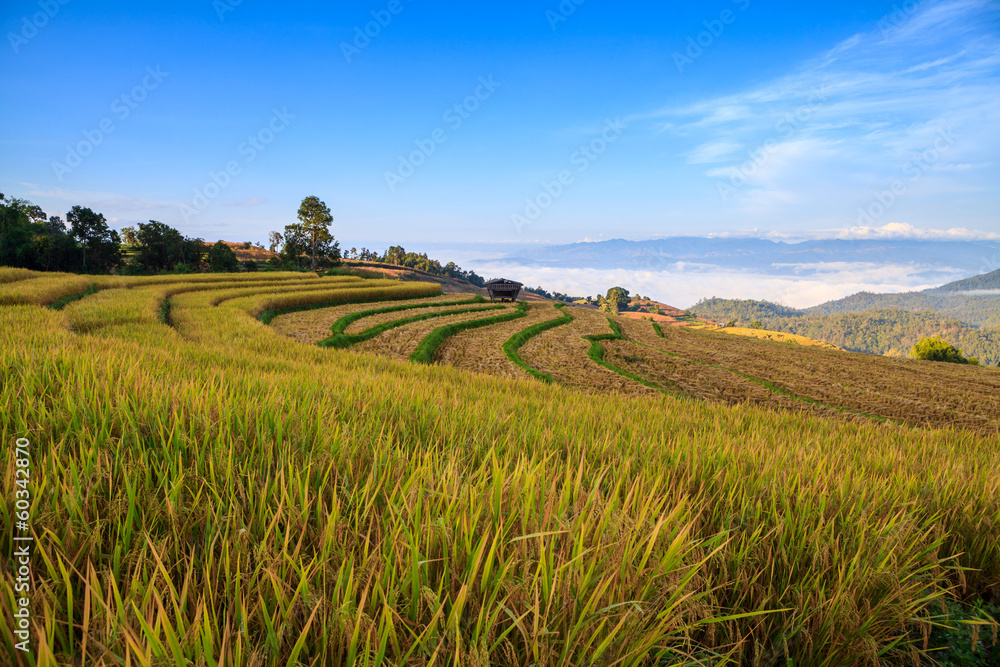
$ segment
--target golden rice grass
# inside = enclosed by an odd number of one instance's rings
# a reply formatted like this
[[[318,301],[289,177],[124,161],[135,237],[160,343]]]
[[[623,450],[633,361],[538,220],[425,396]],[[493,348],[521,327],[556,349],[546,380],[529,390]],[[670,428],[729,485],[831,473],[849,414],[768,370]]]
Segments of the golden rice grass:
[[[518,381],[297,344],[254,318],[268,308],[311,305],[320,294],[258,295],[212,305],[207,297],[175,296],[175,337],[156,335],[171,328],[147,320],[102,326],[100,336],[72,333],[68,314],[29,305],[0,306],[0,430],[6,443],[23,436],[32,439],[34,574],[31,608],[36,645],[31,664],[157,665],[494,664],[777,664],[844,665],[919,664],[920,637],[947,591],[969,600],[1000,588],[1000,453],[996,439],[965,431],[892,428],[765,409],[652,396],[593,395],[535,381]],[[14,460],[4,457],[0,549],[11,554]],[[11,569],[0,570],[0,605],[4,619],[14,614]],[[371,298],[405,296],[389,287],[368,289]],[[10,624],[2,623],[0,642],[13,655]]]

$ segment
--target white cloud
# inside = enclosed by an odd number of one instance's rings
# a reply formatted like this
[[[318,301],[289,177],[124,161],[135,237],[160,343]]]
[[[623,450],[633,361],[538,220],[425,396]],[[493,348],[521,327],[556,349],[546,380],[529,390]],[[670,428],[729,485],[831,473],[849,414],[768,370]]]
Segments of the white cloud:
[[[812,275],[786,276],[720,270],[716,266],[707,271],[691,263],[679,263],[667,271],[647,271],[619,269],[554,268],[480,262],[472,266],[477,273],[510,277],[531,286],[541,285],[546,289],[579,296],[603,294],[611,287],[617,285],[680,308],[688,308],[702,298],[714,296],[766,300],[797,308],[806,308],[863,291],[880,292],[916,291],[934,287],[954,279],[968,277],[968,273],[956,269],[945,279],[930,284],[925,277],[926,267],[918,265],[893,265],[850,263],[809,264],[808,268]]]
[[[695,164],[711,163],[721,161],[735,153],[742,148],[742,144],[732,142],[724,141],[713,141],[700,145],[688,154],[688,163]]]
[[[941,229],[919,228],[909,223],[891,222],[881,226],[858,226],[834,232],[834,238],[849,239],[913,239],[932,240],[936,239],[945,240],[1000,240],[1000,234],[969,229],[962,227],[939,230]]]

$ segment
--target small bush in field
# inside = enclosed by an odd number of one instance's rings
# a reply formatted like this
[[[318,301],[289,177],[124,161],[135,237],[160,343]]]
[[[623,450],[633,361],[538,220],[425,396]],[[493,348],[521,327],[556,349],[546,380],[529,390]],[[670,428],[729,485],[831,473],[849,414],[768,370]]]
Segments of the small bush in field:
[[[961,350],[943,340],[938,336],[921,339],[912,349],[909,356],[914,359],[952,363],[979,365],[978,360],[974,357],[966,358]]]

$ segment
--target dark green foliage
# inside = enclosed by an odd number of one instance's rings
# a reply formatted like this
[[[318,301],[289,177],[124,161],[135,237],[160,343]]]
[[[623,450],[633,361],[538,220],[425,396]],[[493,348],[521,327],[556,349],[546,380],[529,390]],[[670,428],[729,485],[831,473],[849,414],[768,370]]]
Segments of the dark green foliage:
[[[518,350],[531,339],[545,331],[571,322],[574,318],[566,312],[564,304],[558,304],[554,306],[562,311],[560,317],[533,325],[515,334],[503,344],[502,349],[509,360],[533,376],[545,382],[552,382],[551,375],[537,370],[528,365],[518,354]]]
[[[130,261],[129,273],[155,273],[173,271],[178,264],[184,264],[192,271],[201,267],[204,250],[204,242],[200,239],[184,237],[179,231],[161,222],[151,220],[147,223],[139,223],[136,235],[136,252]]]
[[[209,249],[206,257],[208,265],[210,271],[218,273],[235,272],[239,270],[239,262],[233,250],[224,242],[219,240]]]
[[[161,302],[160,309],[160,322],[168,326],[172,326],[171,319],[171,309],[172,307],[170,298],[166,298]]]
[[[333,217],[327,205],[316,196],[309,196],[303,199],[297,214],[300,223],[286,226],[284,236],[286,248],[282,253],[287,259],[295,259],[297,264],[301,255],[306,254],[310,259],[311,270],[316,270],[318,266],[329,266],[338,264],[341,256],[339,244],[329,230]]]
[[[416,362],[428,364],[433,363],[435,354],[442,344],[451,336],[466,330],[498,324],[527,316],[527,302],[519,302],[515,310],[511,312],[485,319],[460,322],[444,326],[434,330],[420,342],[416,350],[411,354],[410,359]]]
[[[1000,619],[1000,606],[984,603],[981,599],[970,605],[963,605],[949,598],[946,605],[947,613],[944,618],[937,619],[929,640],[930,656],[942,667],[994,667],[1000,664],[1000,641],[994,641],[994,633],[987,624]]]
[[[245,271],[250,272],[256,272],[258,269],[257,261],[256,263],[254,260],[247,260],[243,262],[243,267]]]
[[[84,298],[97,292],[99,290],[95,285],[91,284],[87,289],[79,293],[66,296],[47,304],[47,307],[54,310],[61,310],[70,303]]]
[[[82,267],[82,249],[77,241],[67,230],[61,219],[56,216],[46,218],[45,213],[37,206],[25,200],[6,197],[0,193],[0,265],[36,270],[79,271]]]
[[[966,358],[962,351],[938,337],[931,337],[920,340],[911,350],[909,356],[914,359],[940,362],[978,365],[978,361]]]
[[[117,232],[109,228],[104,216],[85,207],[74,206],[67,215],[67,222],[71,225],[71,235],[78,240],[82,248],[82,269],[86,272],[108,272],[117,268],[122,260],[121,240]]]

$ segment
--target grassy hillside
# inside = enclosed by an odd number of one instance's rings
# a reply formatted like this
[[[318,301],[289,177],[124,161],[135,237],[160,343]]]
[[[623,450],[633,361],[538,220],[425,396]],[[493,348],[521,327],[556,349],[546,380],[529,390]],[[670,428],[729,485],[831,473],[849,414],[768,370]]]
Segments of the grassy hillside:
[[[995,431],[911,428],[890,420],[829,418],[807,406],[833,400],[854,385],[850,401],[902,411],[922,397],[926,408],[995,416],[999,376],[992,370],[884,360],[894,374],[867,363],[869,386],[887,385],[876,401],[841,353],[689,331],[572,308],[571,323],[538,327],[561,313],[547,304],[528,305],[521,317],[474,329],[458,327],[483,313],[442,314],[422,341],[449,328],[433,358],[444,359],[456,339],[474,331],[485,349],[532,326],[535,336],[503,351],[535,369],[559,370],[567,344],[584,353],[574,364],[641,386],[646,393],[595,395],[526,375],[499,378],[455,368],[297,342],[260,321],[324,311],[331,327],[350,313],[381,310],[340,325],[348,336],[390,324],[390,304],[421,306],[396,315],[443,313],[439,284],[293,274],[164,276],[145,279],[26,274],[0,270],[0,426],[6,443],[30,441],[30,533],[35,539],[30,607],[37,650],[15,664],[188,665],[462,664],[553,665],[789,664],[836,665],[916,664],[946,599],[993,601],[1000,587],[1000,452]],[[666,391],[675,376],[699,386],[698,369],[748,378],[777,366],[789,388],[781,395],[804,410],[692,399],[693,393]],[[2,553],[13,552],[15,456],[3,458]],[[13,573],[4,567],[0,587],[3,618],[14,617]],[[385,329],[369,342],[432,322],[431,318]],[[4,653],[14,654],[10,623],[0,625]],[[912,396],[889,405],[903,377]],[[80,294],[58,311],[45,305]]]

